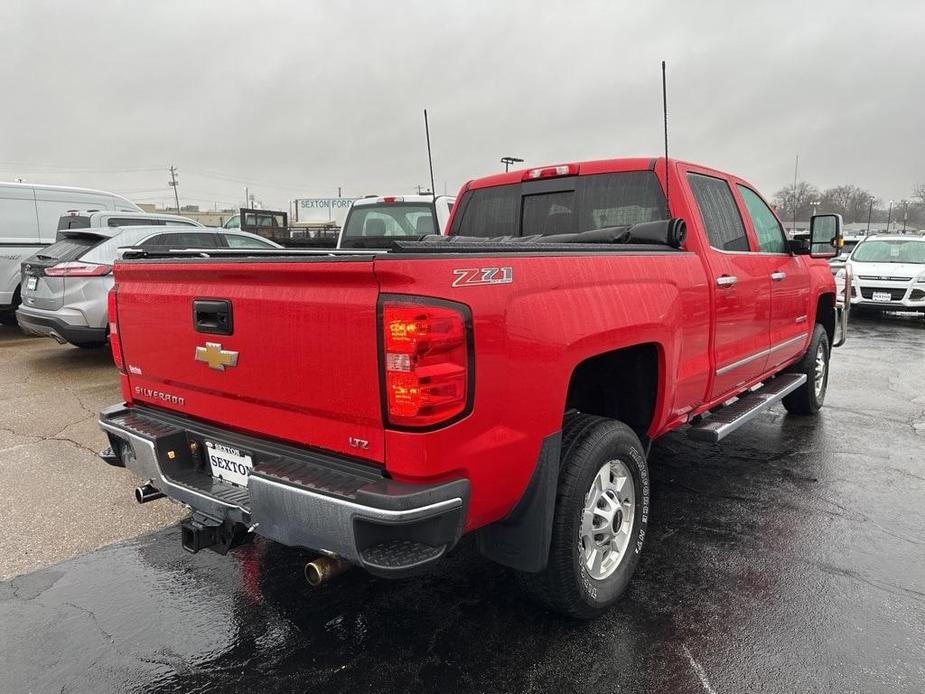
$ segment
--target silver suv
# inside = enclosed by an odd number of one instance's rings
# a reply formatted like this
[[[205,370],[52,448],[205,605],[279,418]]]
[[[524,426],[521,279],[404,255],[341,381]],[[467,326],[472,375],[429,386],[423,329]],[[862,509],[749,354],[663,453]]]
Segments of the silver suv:
[[[100,347],[106,343],[108,327],[107,304],[108,293],[114,283],[112,268],[121,248],[132,247],[158,251],[189,248],[239,248],[272,249],[280,246],[264,238],[244,232],[228,232],[218,229],[165,226],[124,226],[58,230],[60,240],[22,262],[22,302],[15,315],[24,332],[53,338],[62,344],[69,343],[84,348]]]

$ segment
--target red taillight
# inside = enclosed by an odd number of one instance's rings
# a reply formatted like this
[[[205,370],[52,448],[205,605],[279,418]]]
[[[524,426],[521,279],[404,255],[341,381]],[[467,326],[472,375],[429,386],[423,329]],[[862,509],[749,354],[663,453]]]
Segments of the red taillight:
[[[575,175],[579,173],[579,164],[565,164],[561,165],[532,169],[524,172],[522,179],[524,181]]]
[[[117,308],[117,285],[114,285],[108,294],[108,313],[109,339],[113,360],[120,373],[125,373],[121,342],[118,331]]]
[[[102,276],[110,274],[113,266],[104,264],[94,264],[74,261],[70,262],[59,263],[51,267],[45,268],[45,275],[55,277],[83,277]]]
[[[397,202],[402,202],[404,198],[396,196],[387,196],[379,198],[379,202],[389,204]]]
[[[406,299],[396,298],[382,300],[380,309],[382,331],[381,338],[385,416],[388,423],[400,427],[423,428],[445,423],[466,413],[472,396],[471,332],[469,313],[465,306],[450,302],[410,297]]]

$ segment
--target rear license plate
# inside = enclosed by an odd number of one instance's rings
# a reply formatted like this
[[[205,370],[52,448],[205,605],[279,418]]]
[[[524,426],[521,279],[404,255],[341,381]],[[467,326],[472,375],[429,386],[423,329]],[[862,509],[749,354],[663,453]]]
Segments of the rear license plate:
[[[887,302],[891,301],[891,294],[888,292],[873,292],[872,297],[873,301],[883,302]]]
[[[248,482],[248,476],[253,467],[252,457],[239,449],[205,440],[207,456],[211,467],[212,476],[235,485],[246,487]]]
[[[28,276],[26,286],[28,290],[35,290],[37,287],[37,276]]]

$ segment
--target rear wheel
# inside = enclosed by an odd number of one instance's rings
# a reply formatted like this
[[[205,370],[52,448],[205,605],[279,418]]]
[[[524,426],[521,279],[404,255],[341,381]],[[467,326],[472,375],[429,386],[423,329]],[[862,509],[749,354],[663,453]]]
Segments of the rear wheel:
[[[648,472],[643,448],[634,431],[621,422],[587,415],[576,415],[569,418],[564,428],[559,483],[549,557],[546,568],[538,573],[521,573],[522,582],[529,594],[543,605],[568,616],[585,619],[598,616],[620,598],[635,570],[644,541],[648,517],[649,495]]]
[[[11,305],[0,312],[0,325],[17,325],[16,310],[21,303],[20,292],[20,287],[17,287],[14,292]]]
[[[804,373],[807,377],[807,381],[800,388],[783,398],[783,404],[789,413],[803,415],[812,415],[818,412],[823,405],[826,392],[829,370],[830,345],[827,333],[822,325],[816,324],[808,350],[801,360],[787,370],[791,373]]]

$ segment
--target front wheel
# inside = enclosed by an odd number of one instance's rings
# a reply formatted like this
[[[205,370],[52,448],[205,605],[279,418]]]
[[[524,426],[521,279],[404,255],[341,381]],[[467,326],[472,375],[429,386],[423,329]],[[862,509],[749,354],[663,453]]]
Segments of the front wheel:
[[[806,374],[807,380],[802,386],[783,399],[783,405],[791,414],[806,415],[812,415],[817,413],[823,405],[825,397],[829,372],[830,345],[827,333],[822,325],[816,324],[809,347],[801,360],[788,369],[789,373],[801,373]]]
[[[649,479],[644,450],[634,431],[621,422],[587,415],[570,416],[563,430],[559,483],[548,563],[542,572],[521,574],[522,582],[530,595],[544,605],[567,616],[586,619],[598,616],[620,598],[635,570],[645,538],[649,508]]]

